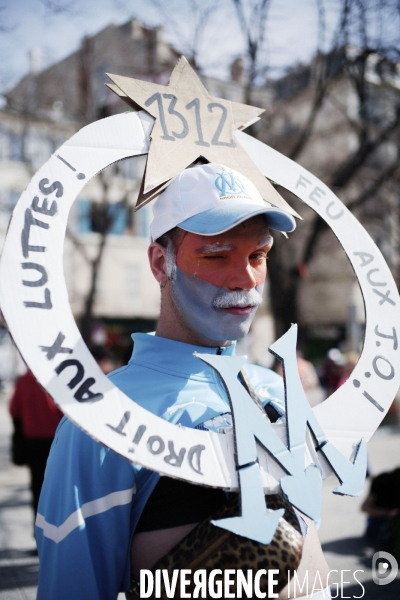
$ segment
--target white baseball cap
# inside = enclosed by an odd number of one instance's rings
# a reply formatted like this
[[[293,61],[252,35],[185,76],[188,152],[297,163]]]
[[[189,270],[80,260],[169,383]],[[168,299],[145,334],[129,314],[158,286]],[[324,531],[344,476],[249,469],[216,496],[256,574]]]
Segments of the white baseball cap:
[[[151,237],[154,242],[162,235],[176,226],[193,233],[204,235],[216,235],[224,232],[254,216],[264,214],[269,227],[281,231],[290,232],[295,229],[296,223],[292,215],[281,208],[277,208],[264,200],[252,182],[247,178],[233,169],[220,164],[210,163],[189,168],[180,173],[158,197],[153,206],[153,212],[154,218],[150,226]]]

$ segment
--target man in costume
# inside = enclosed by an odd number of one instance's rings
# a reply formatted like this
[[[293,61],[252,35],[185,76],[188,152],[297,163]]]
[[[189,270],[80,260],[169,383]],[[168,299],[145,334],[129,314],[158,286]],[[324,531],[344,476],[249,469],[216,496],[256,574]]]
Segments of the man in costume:
[[[233,427],[228,397],[215,371],[192,354],[196,352],[230,356],[234,354],[235,342],[247,333],[261,298],[266,272],[266,259],[273,242],[269,229],[290,232],[296,227],[293,217],[283,210],[266,203],[250,180],[227,167],[212,163],[193,167],[182,172],[156,200],[151,228],[152,243],[149,248],[150,267],[161,288],[161,313],[155,335],[134,334],[134,353],[128,365],[110,374],[111,381],[137,403],[162,418],[184,426],[223,432]],[[224,505],[226,498],[224,491],[195,486],[167,478],[131,463],[101,445],[64,418],[58,429],[48,463],[38,514],[36,533],[41,565],[40,569],[38,599],[111,600],[130,587],[131,577],[138,580],[140,569],[151,569],[203,521]],[[264,407],[271,421],[283,417],[283,381],[274,372],[248,364],[242,376],[244,385]],[[305,540],[298,578],[307,571],[312,582],[317,570],[323,582],[328,571],[314,527],[311,523],[302,527]],[[291,597],[282,589],[279,598]]]

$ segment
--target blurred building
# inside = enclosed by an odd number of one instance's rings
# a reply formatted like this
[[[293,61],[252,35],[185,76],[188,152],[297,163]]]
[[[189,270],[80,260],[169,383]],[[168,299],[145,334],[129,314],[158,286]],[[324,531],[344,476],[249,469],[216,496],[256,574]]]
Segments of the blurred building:
[[[166,84],[178,57],[173,49],[163,41],[161,29],[147,29],[135,20],[119,27],[110,25],[93,37],[84,39],[79,49],[65,59],[45,70],[41,69],[39,51],[33,51],[31,57],[31,71],[6,96],[6,105],[0,112],[0,240],[1,246],[13,207],[35,172],[43,165],[57,148],[83,126],[98,119],[126,110],[127,106],[103,84],[107,81],[106,72],[113,72]],[[108,168],[103,174],[88,182],[72,209],[65,243],[64,268],[71,305],[75,317],[79,323],[87,309],[86,305],[91,294],[91,284],[102,237],[107,236],[105,249],[99,264],[92,313],[93,342],[117,345],[122,342],[129,345],[128,333],[133,330],[152,330],[159,311],[159,292],[147,264],[149,208],[144,208],[135,215],[134,208],[145,163],[144,157],[137,157]]]
[[[92,37],[83,40],[79,49],[63,60],[45,69],[41,70],[39,50],[31,52],[31,72],[5,95],[6,105],[0,112],[0,248],[14,206],[34,174],[60,146],[85,124],[129,109],[127,105],[105,86],[108,72],[166,85],[180,55],[164,41],[162,28],[148,29],[135,19],[121,26],[110,25]],[[145,206],[135,214],[134,208],[145,165],[145,156],[123,161],[106,169],[101,175],[89,181],[74,204],[70,216],[64,254],[64,270],[73,314],[79,324],[87,311],[96,260],[103,236],[107,237],[105,249],[100,261],[92,310],[91,339],[92,343],[126,347],[125,359],[130,350],[130,331],[152,331],[159,313],[159,289],[151,274],[147,259],[151,207]],[[232,79],[224,82],[213,78],[202,78],[208,90],[214,96],[244,102],[246,91],[241,58],[232,64]],[[265,93],[257,99],[266,103]],[[10,368],[2,376],[9,377]]]
[[[135,19],[121,26],[110,25],[91,38],[85,38],[77,51],[49,68],[41,70],[39,51],[32,51],[32,70],[6,95],[6,105],[0,112],[0,242],[1,246],[13,207],[35,172],[61,144],[87,123],[127,110],[127,105],[105,86],[108,72],[146,80],[166,85],[180,55],[163,40],[162,28],[148,29]],[[155,325],[159,309],[159,290],[148,268],[147,255],[151,209],[148,205],[135,213],[134,208],[145,164],[145,157],[136,157],[110,167],[86,185],[71,212],[65,244],[64,267],[72,310],[78,323],[87,311],[96,260],[103,237],[108,237],[96,276],[96,291],[92,308],[91,339],[95,344],[125,345],[129,354],[130,331],[150,331]],[[320,237],[317,250],[307,268],[299,264],[300,249],[310,231],[313,210],[288,197],[305,220],[299,224],[297,234],[280,244],[279,277],[289,281],[295,269],[301,274],[298,290],[298,319],[302,339],[312,343],[318,354],[347,340],[354,350],[361,340],[364,319],[362,302],[349,261],[329,230]],[[231,79],[226,81],[200,76],[211,95],[241,102],[250,102],[267,110],[253,131],[263,141],[289,156],[294,142],[306,124],[315,101],[318,82],[318,61],[292,69],[286,76],[250,91],[241,57],[231,65]],[[352,52],[354,69],[358,68],[357,49],[344,48],[329,60],[328,87],[307,141],[296,160],[329,185],[331,174],[358,145],[358,132],[365,110],[343,66]],[[399,235],[398,184],[393,179],[379,188],[380,202],[374,194],[356,210],[356,214],[366,226],[396,273],[399,266]],[[400,66],[371,53],[364,65],[370,114],[376,125],[376,136],[395,120],[400,102]],[[397,154],[398,141],[394,132],[372,153],[354,180],[338,195],[347,203],[361,194],[364,188]],[[242,346],[245,353],[262,364],[272,363],[266,348],[274,338],[274,325],[269,308],[265,305],[260,311],[249,338]]]
[[[398,284],[400,280],[399,262],[400,252],[399,224],[400,218],[400,174],[395,169],[398,162],[400,99],[400,64],[370,51],[363,52],[353,47],[345,47],[328,56],[324,66],[327,70],[323,83],[325,89],[321,91],[318,69],[322,66],[318,56],[311,64],[298,66],[278,81],[272,82],[273,96],[272,117],[262,131],[262,140],[290,157],[300,134],[304,131],[313,109],[316,113],[306,142],[294,159],[327,184],[354,213],[365,227],[385,257]],[[305,243],[310,234],[315,212],[289,194],[288,198],[305,220],[298,223],[296,234],[283,244],[282,273],[299,272],[298,303],[298,318],[301,338],[318,352],[345,343],[348,350],[359,350],[363,338],[364,314],[362,298],[350,263],[331,230],[324,231],[319,237],[311,261],[306,265],[302,264]]]

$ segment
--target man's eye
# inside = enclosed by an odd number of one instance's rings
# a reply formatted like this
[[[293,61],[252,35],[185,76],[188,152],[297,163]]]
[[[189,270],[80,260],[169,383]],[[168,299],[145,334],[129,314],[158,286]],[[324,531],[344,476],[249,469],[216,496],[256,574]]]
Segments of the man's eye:
[[[265,261],[263,260],[267,259],[267,254],[264,252],[258,252],[260,253],[255,253],[251,255],[250,254],[250,259],[252,260]]]

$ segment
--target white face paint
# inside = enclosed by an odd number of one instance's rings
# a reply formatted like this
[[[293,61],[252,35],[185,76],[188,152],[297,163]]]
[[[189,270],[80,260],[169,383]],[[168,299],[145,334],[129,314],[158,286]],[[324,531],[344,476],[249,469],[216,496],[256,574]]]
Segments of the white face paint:
[[[176,268],[176,258],[175,249],[174,251],[173,243],[170,241],[167,246],[165,250],[166,250],[166,274],[169,280],[173,279],[175,275]]]
[[[257,308],[260,304],[262,300],[261,293],[258,291],[259,287],[251,290],[227,291],[224,292],[215,297],[213,303],[213,308],[218,309],[224,309],[234,307],[243,307],[252,306]]]
[[[170,279],[170,292],[172,300],[189,329],[201,340],[213,343],[237,340],[245,336],[248,332],[257,308],[262,300],[263,284],[251,290],[228,291],[226,288],[217,286],[184,272],[174,263],[173,275]],[[247,307],[252,306],[251,312],[247,314],[233,314],[226,312],[224,308],[237,307]]]

